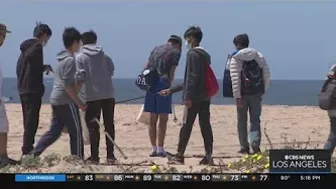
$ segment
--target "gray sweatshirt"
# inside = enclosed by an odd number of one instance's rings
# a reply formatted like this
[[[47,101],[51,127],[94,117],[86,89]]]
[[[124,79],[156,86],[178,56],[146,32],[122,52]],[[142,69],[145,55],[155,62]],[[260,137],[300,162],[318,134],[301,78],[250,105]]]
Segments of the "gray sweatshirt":
[[[76,65],[75,58],[71,53],[66,50],[62,50],[57,56],[58,63],[54,72],[54,80],[53,87],[50,98],[50,103],[53,105],[63,105],[71,103],[73,103],[72,99],[70,98],[68,94],[65,90],[66,87],[75,86],[76,82],[79,81],[83,81],[84,77],[83,73],[77,72],[76,71]]]
[[[103,49],[101,47],[94,44],[90,44],[88,45],[84,45],[81,53],[77,55],[76,60],[77,71],[85,75],[84,79],[84,83],[80,91],[79,96],[81,99],[87,102],[105,99],[114,98],[114,88],[112,82],[112,78],[115,68],[113,63],[111,59],[108,55],[104,53]]]

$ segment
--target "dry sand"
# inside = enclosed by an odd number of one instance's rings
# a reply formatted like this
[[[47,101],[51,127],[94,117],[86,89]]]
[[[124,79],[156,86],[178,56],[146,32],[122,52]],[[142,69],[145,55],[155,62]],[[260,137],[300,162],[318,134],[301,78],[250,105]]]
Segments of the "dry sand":
[[[270,149],[264,133],[265,126],[274,148],[283,148],[293,142],[302,142],[304,147],[309,139],[309,148],[322,147],[329,133],[329,121],[326,112],[321,110],[317,107],[275,106],[264,106],[262,116],[262,149]],[[115,154],[121,163],[137,163],[147,161],[147,166],[140,166],[133,170],[137,172],[145,171],[149,171],[149,162],[154,162],[160,166],[167,166],[167,159],[163,158],[149,158],[148,155],[151,149],[148,137],[148,131],[146,126],[136,123],[136,119],[141,107],[140,105],[116,105],[115,113],[116,142],[124,151],[129,158],[128,160],[123,160],[120,154],[116,149]],[[237,160],[240,156],[237,152],[239,148],[236,125],[236,115],[235,106],[219,105],[211,105],[211,120],[214,136],[214,156],[217,162],[221,158],[224,163],[228,163]],[[20,158],[23,131],[21,106],[17,104],[6,104],[6,107],[10,125],[8,152],[11,157],[18,159]],[[203,140],[199,128],[198,121],[196,121],[187,149],[186,154],[185,165],[181,166],[173,166],[180,170],[188,171],[192,165],[194,171],[198,171],[205,167],[197,165],[201,159],[199,156],[204,154]],[[29,172],[119,172],[128,168],[117,166],[92,165],[88,166],[70,164],[62,161],[57,165],[50,167],[42,167],[35,170],[29,170]],[[183,112],[183,107],[180,105],[175,105],[178,122],[174,124],[172,116],[169,121],[165,145],[166,150],[175,154],[176,151]],[[67,134],[62,134],[61,138],[46,150],[42,157],[49,154],[56,153],[64,156],[69,155],[69,138]],[[41,109],[40,118],[40,125],[37,132],[36,142],[49,128],[51,113],[50,105],[43,105]],[[101,161],[104,162],[106,154],[105,147],[105,137],[102,137],[100,148]],[[89,146],[85,146],[85,153],[86,157],[90,155]],[[26,172],[26,170],[15,170],[18,172]],[[102,129],[101,136],[104,136]]]

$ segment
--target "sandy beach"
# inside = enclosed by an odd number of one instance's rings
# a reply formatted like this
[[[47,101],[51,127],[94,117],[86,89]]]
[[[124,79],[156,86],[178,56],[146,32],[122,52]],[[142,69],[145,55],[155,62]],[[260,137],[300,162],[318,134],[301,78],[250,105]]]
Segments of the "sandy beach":
[[[271,148],[265,136],[264,128],[274,148],[286,148],[296,143],[298,148],[322,148],[329,132],[329,121],[326,112],[321,110],[317,107],[273,106],[264,106],[262,117],[262,150]],[[115,113],[116,143],[122,148],[124,152],[129,158],[125,161],[117,150],[115,150],[116,157],[124,164],[137,164],[132,172],[146,172],[150,171],[150,165],[154,163],[159,166],[167,167],[167,159],[163,158],[149,158],[148,155],[151,149],[148,137],[148,133],[147,126],[135,122],[141,108],[141,105],[116,105]],[[239,148],[236,125],[236,113],[235,106],[223,105],[211,105],[211,120],[214,136],[214,156],[216,162],[220,161],[226,164],[235,161],[241,157],[237,152]],[[26,170],[22,168],[9,170],[8,172],[94,172],[98,173],[111,172],[120,172],[126,169],[131,169],[131,166],[114,166],[73,164],[63,160],[51,166],[40,166],[34,169]],[[7,113],[10,123],[10,127],[8,149],[8,154],[15,159],[19,159],[21,154],[21,150],[23,130],[21,106],[18,104],[6,104]],[[204,166],[199,166],[200,156],[204,154],[203,141],[199,128],[198,121],[196,121],[186,153],[185,165],[175,166],[179,171],[198,171],[204,168]],[[168,125],[165,147],[169,152],[176,153],[178,138],[182,120],[183,106],[179,105],[175,105],[178,122],[173,122],[173,117],[170,118]],[[42,158],[51,154],[58,154],[63,157],[69,155],[69,138],[67,134],[62,134],[61,138],[42,154]],[[50,105],[43,105],[40,114],[40,125],[36,137],[37,142],[42,135],[49,128],[51,113]],[[105,161],[106,154],[105,147],[105,137],[101,137],[100,150],[101,162]],[[85,154],[87,158],[90,155],[89,146],[85,146]],[[102,129],[101,136],[104,136]]]

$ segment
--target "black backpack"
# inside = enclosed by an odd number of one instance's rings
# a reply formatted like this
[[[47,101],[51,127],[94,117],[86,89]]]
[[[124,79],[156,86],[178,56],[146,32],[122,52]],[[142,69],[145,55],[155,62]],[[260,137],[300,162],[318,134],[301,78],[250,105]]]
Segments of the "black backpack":
[[[151,91],[155,85],[155,84],[159,78],[159,75],[157,70],[155,66],[153,65],[148,65],[145,69],[141,71],[141,72],[138,76],[135,82],[136,86],[142,90],[147,91]]]
[[[250,61],[245,61],[243,64],[241,78],[241,94],[244,95],[264,94],[265,92],[265,86],[263,76],[263,70],[256,61],[257,60],[252,60]]]
[[[328,78],[324,83],[320,92],[318,100],[319,100],[319,107],[323,110],[327,110],[336,109],[336,80],[329,77]]]

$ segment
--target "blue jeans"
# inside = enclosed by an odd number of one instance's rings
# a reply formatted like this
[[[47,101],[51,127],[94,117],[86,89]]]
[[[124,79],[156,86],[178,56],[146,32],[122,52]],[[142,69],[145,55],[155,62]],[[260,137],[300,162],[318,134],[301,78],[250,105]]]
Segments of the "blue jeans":
[[[258,149],[260,145],[261,139],[260,119],[262,108],[261,102],[262,100],[262,95],[247,95],[242,97],[242,103],[243,103],[242,107],[237,108],[237,114],[238,122],[237,126],[238,130],[238,134],[240,145],[242,149],[248,149],[249,147],[248,138],[247,123],[248,113],[249,111],[250,121],[250,141],[252,149]]]
[[[336,117],[329,117],[330,121],[330,133],[328,138],[325,144],[324,148],[325,150],[329,150],[330,152],[330,154],[331,156],[336,146]]]
[[[172,113],[172,107],[171,109],[172,101],[172,97],[171,95],[167,96],[161,96],[157,94],[159,92],[164,89],[168,89],[170,86],[168,79],[162,78],[161,79],[157,81],[155,88],[154,87],[153,92],[149,92],[149,90],[146,94],[144,105],[144,111],[147,112],[158,114],[168,114]]]

